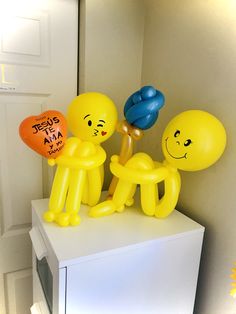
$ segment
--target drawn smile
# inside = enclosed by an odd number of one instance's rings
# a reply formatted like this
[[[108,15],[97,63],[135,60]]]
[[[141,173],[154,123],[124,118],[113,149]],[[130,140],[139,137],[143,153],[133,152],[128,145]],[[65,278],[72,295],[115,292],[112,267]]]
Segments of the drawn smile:
[[[186,155],[187,157],[187,153],[186,152],[183,156],[179,157],[174,156],[170,153],[168,149],[167,144],[168,136],[165,140],[165,142],[166,150],[171,157],[175,159],[183,159],[183,158],[187,159]]]

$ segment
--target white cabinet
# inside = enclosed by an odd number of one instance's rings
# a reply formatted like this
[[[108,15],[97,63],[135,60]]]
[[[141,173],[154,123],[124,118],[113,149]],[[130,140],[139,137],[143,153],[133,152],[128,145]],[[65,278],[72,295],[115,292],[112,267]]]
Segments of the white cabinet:
[[[167,219],[159,220],[155,218],[146,216],[137,207],[127,208],[123,213],[97,219],[88,218],[88,207],[82,206],[80,212],[82,219],[80,226],[63,228],[42,221],[42,214],[47,209],[48,199],[32,201],[33,213],[33,229],[31,233],[34,249],[39,258],[33,254],[34,300],[34,308],[39,308],[38,313],[46,314],[50,313],[57,314],[128,314],[132,313],[139,314],[191,314],[193,310],[199,266],[204,228],[198,224],[177,211],[173,212]]]

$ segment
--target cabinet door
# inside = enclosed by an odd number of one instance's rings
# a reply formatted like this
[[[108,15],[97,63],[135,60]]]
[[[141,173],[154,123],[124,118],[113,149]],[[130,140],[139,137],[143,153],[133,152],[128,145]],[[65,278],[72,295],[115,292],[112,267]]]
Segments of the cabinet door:
[[[54,267],[52,271],[48,263],[46,258],[41,259],[43,260],[38,260],[34,252],[33,253],[33,305],[31,309],[32,314],[65,314],[66,304],[66,268],[64,267],[58,270]]]
[[[108,255],[103,252],[101,256],[97,255],[95,259],[87,261],[68,267],[67,278],[67,313],[72,314],[86,313],[107,314],[128,314],[132,313],[139,314],[147,313],[176,314],[191,314],[193,309],[202,242],[202,232],[195,232],[173,238],[168,238],[164,240],[134,248],[119,250],[119,253],[114,252]]]
[[[40,281],[37,271],[36,260],[36,256],[33,252],[33,298],[34,302],[31,308],[31,314],[50,314],[47,303]]]

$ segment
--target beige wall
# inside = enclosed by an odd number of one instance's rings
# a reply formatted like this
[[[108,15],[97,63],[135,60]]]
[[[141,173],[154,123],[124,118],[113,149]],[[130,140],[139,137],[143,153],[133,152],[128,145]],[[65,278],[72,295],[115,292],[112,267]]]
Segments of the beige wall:
[[[123,118],[122,109],[126,98],[142,85],[151,84],[163,91],[166,97],[166,105],[161,111],[157,124],[149,130],[145,131],[145,136],[137,147],[150,154],[156,160],[162,160],[160,145],[162,131],[171,117],[184,110],[195,108],[206,110],[217,116],[224,123],[228,137],[228,144],[224,155],[218,163],[206,170],[193,173],[181,172],[182,188],[178,208],[192,218],[203,224],[206,228],[195,314],[232,314],[236,312],[236,302],[229,296],[231,267],[236,259],[236,252],[234,243],[236,214],[235,203],[236,172],[235,168],[236,158],[236,145],[233,145],[233,137],[236,133],[236,87],[236,2],[232,0],[143,0],[88,0],[82,2],[85,18],[81,32],[82,42],[81,49],[82,65],[81,69],[80,92],[94,90],[108,94],[117,104],[121,118]],[[120,139],[116,134],[105,146],[109,155],[118,151]],[[111,177],[106,174],[108,183]]]
[[[206,229],[199,284],[195,310],[195,314],[231,314],[236,313],[236,303],[229,294],[231,280],[229,277],[233,263],[236,259],[236,249],[235,245],[236,231],[235,225],[236,217],[236,147],[234,137],[236,133],[236,2],[228,0],[180,0],[167,1],[163,0],[145,1],[148,10],[146,15],[144,41],[142,77],[142,84],[152,84],[159,88],[163,91],[166,97],[166,104],[161,113],[157,124],[141,143],[139,148],[150,153],[155,159],[161,159],[160,140],[161,134],[166,124],[171,117],[182,111],[195,108],[206,110],[217,116],[224,123],[228,137],[228,144],[224,155],[218,163],[206,170],[193,173],[187,173],[181,172],[182,180],[182,188],[178,208],[188,215],[204,225]],[[149,145],[151,140],[153,146]]]
[[[141,80],[142,53],[143,43],[144,19],[144,7],[142,1],[130,0],[126,1],[114,0],[81,0],[81,27],[80,38],[81,42],[80,49],[80,92],[97,91],[104,93],[111,97],[116,104],[119,111],[119,117],[123,120],[123,110],[124,102],[132,92],[140,88]],[[111,154],[118,151],[120,142],[120,136],[116,134],[102,146],[106,149],[109,161]],[[106,187],[110,179],[109,173],[106,177]]]

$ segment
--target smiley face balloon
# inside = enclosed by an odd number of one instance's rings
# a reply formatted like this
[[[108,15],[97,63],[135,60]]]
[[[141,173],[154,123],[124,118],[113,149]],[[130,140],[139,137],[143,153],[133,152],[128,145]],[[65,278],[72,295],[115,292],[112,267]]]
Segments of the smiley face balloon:
[[[190,110],[181,113],[172,119],[167,126],[163,134],[162,141],[162,147],[163,153],[167,161],[176,168],[187,171],[194,171],[203,169],[208,167],[217,161],[224,151],[226,143],[226,132],[221,122],[215,117],[207,112],[199,110]]]
[[[120,164],[117,156],[113,156],[110,165],[111,172],[119,179],[116,189],[111,200],[106,201],[95,206],[90,211],[90,216],[95,217],[99,217],[124,210],[125,206],[131,205],[133,201],[133,196],[136,189],[136,185],[140,184],[141,204],[143,212],[147,215],[159,218],[167,217],[174,209],[177,203],[181,186],[181,178],[178,169],[189,171],[194,171],[203,169],[209,167],[217,161],[223,153],[226,143],[226,133],[224,128],[220,121],[212,115],[204,111],[196,110],[189,110],[181,113],[171,120],[164,131],[162,139],[162,147],[165,160],[161,163],[152,161],[151,157],[144,153],[136,153],[124,166]],[[158,185],[162,180],[164,183],[164,194],[160,200],[158,200]]]

